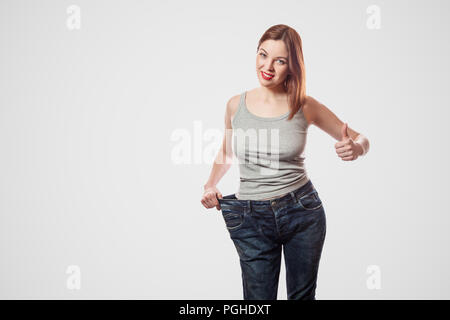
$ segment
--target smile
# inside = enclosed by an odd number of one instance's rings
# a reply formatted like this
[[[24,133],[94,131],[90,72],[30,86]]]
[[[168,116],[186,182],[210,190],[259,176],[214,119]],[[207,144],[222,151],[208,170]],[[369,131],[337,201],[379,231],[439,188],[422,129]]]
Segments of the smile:
[[[266,73],[262,71],[261,72],[262,77],[266,80],[269,80],[274,77],[274,75]]]

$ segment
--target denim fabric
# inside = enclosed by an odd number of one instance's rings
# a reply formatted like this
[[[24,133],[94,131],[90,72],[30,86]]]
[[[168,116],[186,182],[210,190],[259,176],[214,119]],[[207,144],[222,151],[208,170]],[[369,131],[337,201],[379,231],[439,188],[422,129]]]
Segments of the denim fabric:
[[[284,252],[288,300],[315,300],[315,294],[319,264],[326,233],[326,217],[322,202],[312,183],[309,179],[305,185],[279,198],[268,200],[238,200],[234,194],[226,195],[222,199],[218,199],[225,224],[239,256],[242,274],[243,294],[245,300],[276,300],[277,296],[282,248]]]

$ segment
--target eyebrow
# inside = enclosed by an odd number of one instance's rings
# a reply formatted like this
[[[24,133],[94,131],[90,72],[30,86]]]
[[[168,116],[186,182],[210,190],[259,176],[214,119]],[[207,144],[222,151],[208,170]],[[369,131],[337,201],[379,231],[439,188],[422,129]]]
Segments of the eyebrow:
[[[288,60],[286,57],[279,56],[276,58],[282,58]],[[260,49],[260,50],[264,50],[267,54],[267,51],[265,49],[261,48]]]

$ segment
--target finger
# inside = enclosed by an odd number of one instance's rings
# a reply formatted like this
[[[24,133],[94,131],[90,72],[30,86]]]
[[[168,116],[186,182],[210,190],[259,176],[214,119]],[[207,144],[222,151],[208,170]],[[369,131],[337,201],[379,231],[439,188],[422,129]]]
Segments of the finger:
[[[219,196],[218,198],[218,193],[216,193],[211,197],[215,206],[216,205],[220,202],[218,202]]]
[[[348,126],[345,122],[341,128],[341,133],[342,139],[340,140],[343,140],[349,138],[348,130]]]
[[[206,200],[202,200],[202,203],[205,208],[210,208],[210,207],[207,202]]]
[[[346,150],[338,153],[340,157],[341,156],[351,156],[353,155],[353,151],[351,150]]]
[[[352,155],[354,153],[350,150],[345,150],[337,152],[336,152],[339,157],[340,155],[340,157]]]
[[[342,160],[347,161],[349,161],[354,160],[354,156],[353,155],[351,156],[347,156],[342,158]]]
[[[216,195],[217,198],[219,199],[223,199],[223,196],[219,191]],[[220,202],[218,200],[218,205],[216,206],[217,210],[221,210]]]
[[[342,148],[347,150],[351,149],[352,146],[351,145],[350,141],[346,142],[344,142],[340,144],[340,145],[335,148],[338,149],[342,149]]]
[[[351,141],[350,143],[350,138],[346,138],[345,140],[337,142],[335,145],[335,148],[339,148],[344,147],[350,145]]]
[[[355,155],[355,154],[352,149],[351,151],[349,151],[343,154],[343,157],[354,157]]]
[[[344,147],[337,148],[336,151],[338,153],[346,152],[347,151],[351,150],[351,147],[349,146],[342,146]]]
[[[208,201],[209,208],[211,208],[215,206],[216,204],[213,198],[209,198]]]
[[[209,203],[215,198],[215,193],[211,191],[210,191],[206,193],[205,192],[204,198],[205,196],[205,200]]]
[[[210,199],[208,195],[205,195],[203,199],[204,202],[206,207],[209,208],[211,208],[211,203]]]

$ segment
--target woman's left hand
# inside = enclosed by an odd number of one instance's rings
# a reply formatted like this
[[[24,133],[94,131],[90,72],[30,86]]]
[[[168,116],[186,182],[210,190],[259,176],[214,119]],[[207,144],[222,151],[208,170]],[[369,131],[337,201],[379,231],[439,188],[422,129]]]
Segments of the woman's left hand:
[[[341,134],[342,132],[342,140],[336,143],[335,145],[336,153],[337,153],[339,157],[341,157],[343,161],[349,161],[356,160],[361,153],[361,146],[357,143],[354,142],[349,136],[347,131],[348,127],[347,123],[343,124]]]

